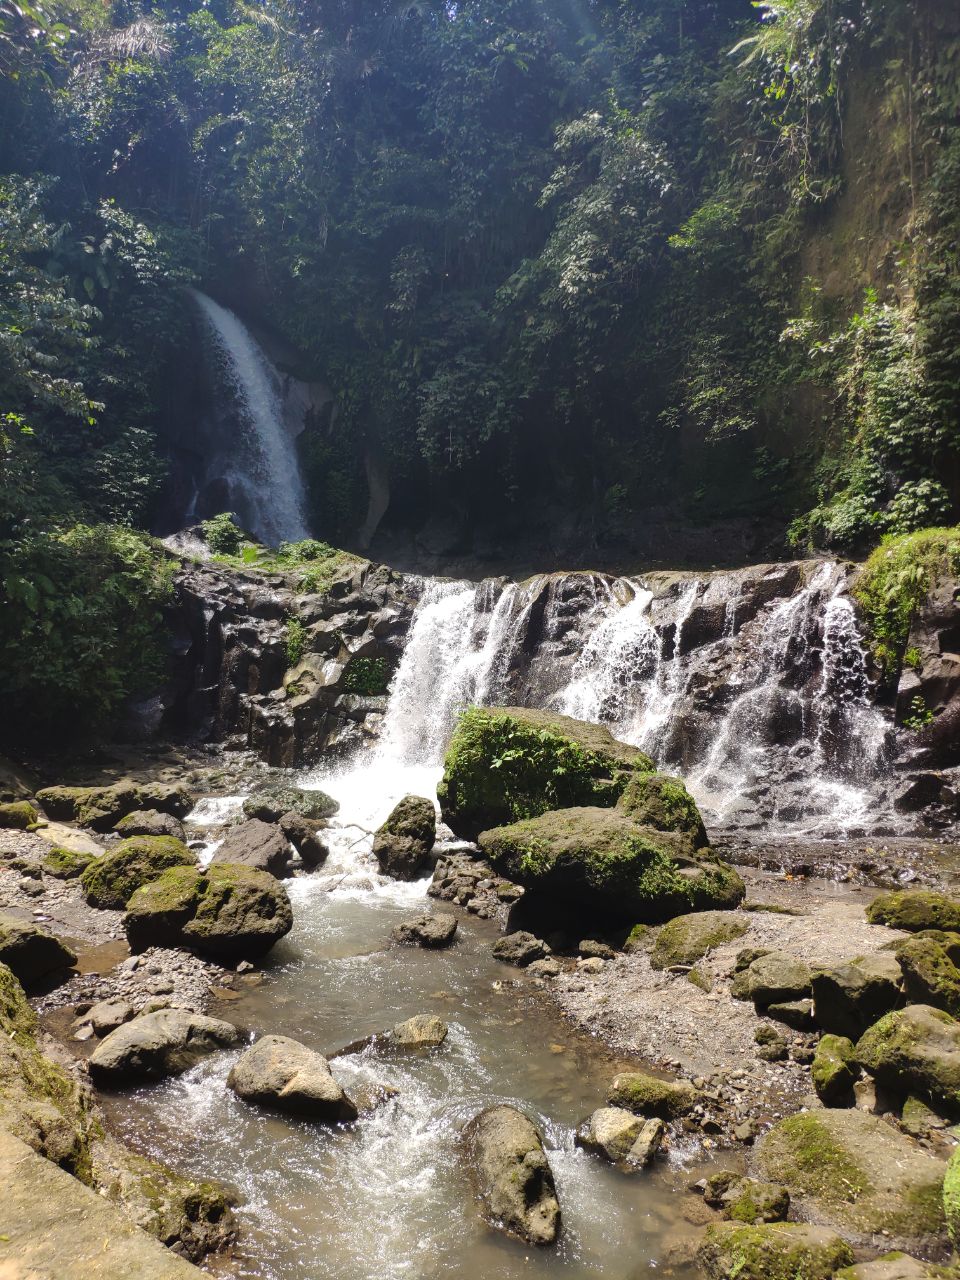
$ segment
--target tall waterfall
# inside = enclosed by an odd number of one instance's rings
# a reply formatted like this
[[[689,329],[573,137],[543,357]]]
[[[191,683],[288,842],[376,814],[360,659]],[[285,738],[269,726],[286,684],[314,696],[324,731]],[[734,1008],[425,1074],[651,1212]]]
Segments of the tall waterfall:
[[[211,340],[224,388],[235,402],[241,431],[220,463],[242,525],[262,541],[273,546],[284,540],[295,541],[308,537],[303,484],[298,465],[294,436],[284,416],[282,388],[276,369],[238,316],[199,291],[191,291]]]

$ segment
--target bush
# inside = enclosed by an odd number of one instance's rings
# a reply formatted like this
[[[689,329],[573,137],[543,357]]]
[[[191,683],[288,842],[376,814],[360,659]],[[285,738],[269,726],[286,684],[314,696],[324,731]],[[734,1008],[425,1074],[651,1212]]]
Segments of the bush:
[[[239,555],[244,535],[235,522],[234,516],[230,513],[223,513],[202,522],[203,535],[214,555]]]

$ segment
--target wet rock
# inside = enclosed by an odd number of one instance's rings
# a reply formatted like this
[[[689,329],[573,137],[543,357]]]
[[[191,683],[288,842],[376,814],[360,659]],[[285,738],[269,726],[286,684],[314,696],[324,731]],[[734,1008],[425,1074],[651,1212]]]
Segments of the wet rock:
[[[118,1088],[147,1079],[180,1074],[213,1052],[234,1046],[240,1039],[240,1034],[232,1024],[179,1009],[171,1008],[140,1016],[116,1029],[102,1040],[89,1059],[89,1072],[98,1083]]]
[[[886,1089],[902,1095],[917,1093],[949,1116],[960,1117],[960,1024],[943,1011],[922,1005],[914,1005],[887,1014],[865,1032],[856,1045],[856,1061]]]
[[[762,1174],[786,1185],[795,1201],[800,1199],[803,1215],[836,1229],[866,1236],[883,1232],[906,1242],[940,1234],[944,1224],[941,1191],[945,1165],[922,1152],[913,1142],[879,1118],[856,1109],[824,1110],[796,1114],[778,1123],[757,1143],[757,1166]]]
[[[849,1246],[837,1235],[822,1227],[790,1223],[774,1223],[751,1226],[735,1222],[720,1222],[709,1227],[697,1255],[698,1262],[708,1280],[798,1280],[830,1280],[838,1268],[853,1263],[853,1254]]]
[[[960,971],[942,944],[930,936],[915,935],[897,947],[894,955],[903,973],[904,986],[908,1000],[942,1009],[956,1018],[960,1013]]]
[[[518,931],[500,938],[494,945],[492,953],[495,959],[520,967],[525,967],[536,961],[543,959],[550,954],[550,947],[543,941],[531,933],[524,931]]]
[[[186,947],[225,962],[260,957],[291,929],[293,921],[291,904],[283,886],[271,875],[251,867],[213,864],[202,870],[194,867],[174,868],[135,892],[128,905],[124,926],[131,949],[137,953],[152,946]]]
[[[439,1047],[446,1039],[448,1032],[447,1025],[438,1017],[431,1015],[417,1015],[394,1026],[390,1034],[390,1043],[392,1047],[403,1049],[425,1049]]]
[[[305,867],[314,868],[323,864],[329,856],[329,847],[324,836],[327,826],[326,821],[306,818],[294,812],[288,812],[280,817],[279,826],[284,835],[297,851]]]
[[[211,860],[212,864],[226,864],[247,866],[270,874],[278,878],[285,878],[291,874],[289,841],[277,826],[257,819],[250,819],[230,829]]]
[[[871,902],[866,912],[869,922],[912,932],[929,929],[949,931],[960,931],[960,902],[934,891],[918,889],[899,891],[881,894]]]
[[[464,1131],[465,1146],[488,1223],[534,1245],[548,1245],[555,1241],[559,1232],[561,1216],[552,1173],[537,1129],[525,1115],[510,1106],[496,1106],[483,1111],[468,1124]]]
[[[77,961],[77,955],[57,938],[47,933],[35,924],[21,921],[7,914],[0,914],[0,963],[8,967],[19,981],[29,989],[72,967]]]
[[[171,836],[181,841],[185,841],[185,831],[182,823],[171,814],[153,810],[136,810],[119,820],[115,827],[116,832],[123,836]]]
[[[749,1225],[782,1221],[786,1219],[790,1205],[790,1196],[786,1188],[779,1184],[736,1175],[729,1170],[708,1177],[704,1198],[706,1202],[722,1210],[724,1219],[745,1223]]]
[[[805,962],[790,954],[778,951],[769,951],[760,955],[736,976],[731,986],[731,994],[735,999],[752,999],[758,1010],[765,1010],[769,1005],[803,999],[810,995],[812,975],[810,968]]]
[[[831,1034],[823,1035],[817,1045],[811,1069],[812,1079],[817,1095],[826,1106],[848,1106],[852,1101],[852,1089],[861,1072],[855,1060],[854,1043],[848,1038]]]
[[[413,944],[428,948],[442,948],[452,944],[459,925],[455,916],[449,915],[437,915],[428,913],[402,923],[393,930],[393,937],[398,943]]]
[[[626,1157],[626,1163],[628,1167],[645,1168],[652,1162],[661,1146],[666,1135],[666,1125],[662,1119],[654,1117],[646,1120],[637,1138]]]
[[[658,932],[651,954],[652,968],[663,970],[675,965],[692,965],[716,947],[741,937],[747,930],[749,922],[728,911],[703,911],[678,916],[666,923]]]
[[[632,1112],[619,1107],[607,1107],[596,1110],[577,1132],[576,1139],[577,1145],[596,1153],[612,1163],[619,1163],[625,1161],[644,1128],[645,1120]]]
[[[95,855],[84,851],[78,851],[54,844],[46,853],[41,863],[42,872],[56,879],[66,880],[78,878],[86,867],[92,862]]]
[[[896,957],[886,951],[870,955],[856,957],[839,965],[817,970],[813,975],[814,1020],[822,1029],[831,1033],[856,1039],[878,1018],[902,1002],[903,975]]]
[[[351,1121],[357,1118],[358,1110],[333,1077],[328,1062],[322,1055],[294,1040],[283,1036],[265,1035],[244,1053],[230,1071],[227,1083],[236,1094],[246,1101],[297,1115],[334,1123]]]
[[[396,879],[405,880],[417,879],[427,865],[436,837],[436,816],[434,803],[426,798],[408,795],[399,802],[375,834],[373,851],[383,873]]]
[[[608,1090],[607,1101],[611,1106],[623,1108],[637,1114],[672,1121],[691,1112],[698,1100],[697,1090],[687,1081],[666,1081],[643,1072],[623,1072],[615,1076]]]
[[[122,1000],[105,1000],[95,1003],[83,1016],[83,1021],[89,1023],[97,1036],[102,1037],[107,1035],[136,1016],[133,1006]]]
[[[121,841],[117,846],[93,861],[85,868],[80,877],[86,901],[94,907],[121,910],[138,888],[156,879],[169,868],[184,866],[191,867],[197,865],[197,855],[179,840],[169,836],[136,836]]]
[[[459,837],[475,840],[480,832],[525,816],[577,805],[614,806],[632,774],[652,770],[652,761],[637,749],[618,742],[605,728],[547,711],[506,706],[489,712],[473,709],[462,716],[450,742],[438,794],[443,819]]]
[[[339,802],[320,790],[307,790],[279,782],[259,788],[243,802],[243,812],[249,818],[271,823],[276,822],[284,815],[292,813],[309,820],[322,820],[334,816],[339,810]]]
[[[39,811],[28,801],[23,800],[4,803],[0,803],[0,828],[26,830],[34,826],[40,818]]]
[[[654,772],[634,773],[627,783],[617,803],[617,808],[631,817],[639,824],[663,831],[677,832],[689,836],[695,849],[708,846],[708,839],[701,815],[695,801],[680,778]]]

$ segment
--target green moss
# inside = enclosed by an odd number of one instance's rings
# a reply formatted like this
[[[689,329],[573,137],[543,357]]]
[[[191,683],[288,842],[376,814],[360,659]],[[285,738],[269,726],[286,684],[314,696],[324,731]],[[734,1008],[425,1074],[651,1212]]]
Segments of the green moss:
[[[931,929],[952,932],[960,932],[960,902],[932,890],[904,890],[885,893],[875,898],[868,907],[866,913],[869,922],[913,932]]]
[[[831,1034],[823,1035],[817,1045],[811,1069],[812,1078],[817,1096],[827,1105],[842,1105],[847,1101],[859,1073],[855,1060],[854,1042],[845,1037]]]
[[[698,1260],[708,1280],[830,1280],[838,1268],[853,1263],[853,1253],[849,1246],[837,1236],[802,1224],[774,1223],[754,1225],[727,1222],[715,1224],[708,1228],[698,1255]]]
[[[659,931],[651,955],[651,965],[658,970],[677,965],[693,964],[714,948],[739,938],[747,931],[748,923],[729,914],[716,912],[702,912],[679,916],[667,922]]]
[[[196,866],[197,856],[180,840],[169,836],[138,836],[121,841],[114,849],[91,862],[81,874],[81,882],[86,899],[93,907],[122,909],[137,889],[157,877],[167,869],[176,866]]]
[[[950,1238],[955,1248],[960,1249],[960,1146],[954,1151],[947,1165],[943,1183],[942,1196],[943,1209]]]
[[[40,815],[35,807],[27,801],[17,801],[8,803],[0,803],[0,828],[10,828],[22,830],[28,830],[37,824]]]
[[[828,1206],[844,1206],[872,1189],[867,1173],[858,1165],[846,1146],[836,1141],[813,1113],[802,1113],[787,1118],[778,1125],[779,1132],[777,1174],[790,1187],[796,1187]]]
[[[45,855],[41,864],[43,871],[57,879],[73,879],[79,877],[82,872],[94,859],[94,855],[85,851],[76,851],[63,846],[55,846],[50,848]]]
[[[697,805],[681,779],[653,772],[638,774],[629,779],[617,803],[618,807],[641,824],[660,830],[680,832],[690,836],[696,849],[707,845],[706,831]]]
[[[698,1094],[691,1083],[684,1081],[672,1082],[663,1080],[643,1072],[625,1072],[617,1075],[612,1082],[607,1095],[608,1105],[625,1108],[637,1114],[671,1121],[686,1115],[696,1104]]]
[[[623,945],[623,949],[628,955],[648,947],[653,932],[648,924],[638,924],[633,926],[626,938]]]
[[[903,972],[906,992],[910,1000],[942,1009],[956,1018],[960,1012],[960,972],[942,945],[931,937],[920,937],[915,935],[897,947],[895,954]]]

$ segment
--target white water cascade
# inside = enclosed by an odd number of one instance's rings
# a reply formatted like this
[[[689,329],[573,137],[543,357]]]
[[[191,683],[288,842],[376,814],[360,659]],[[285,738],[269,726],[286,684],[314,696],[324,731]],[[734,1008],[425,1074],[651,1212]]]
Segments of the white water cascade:
[[[262,541],[270,545],[307,538],[308,532],[304,512],[304,490],[297,460],[294,435],[284,415],[282,388],[276,369],[238,316],[199,291],[191,291],[208,331],[223,383],[235,402],[241,424],[241,437],[230,444],[234,447],[221,460],[223,475],[235,497],[241,524]]]

